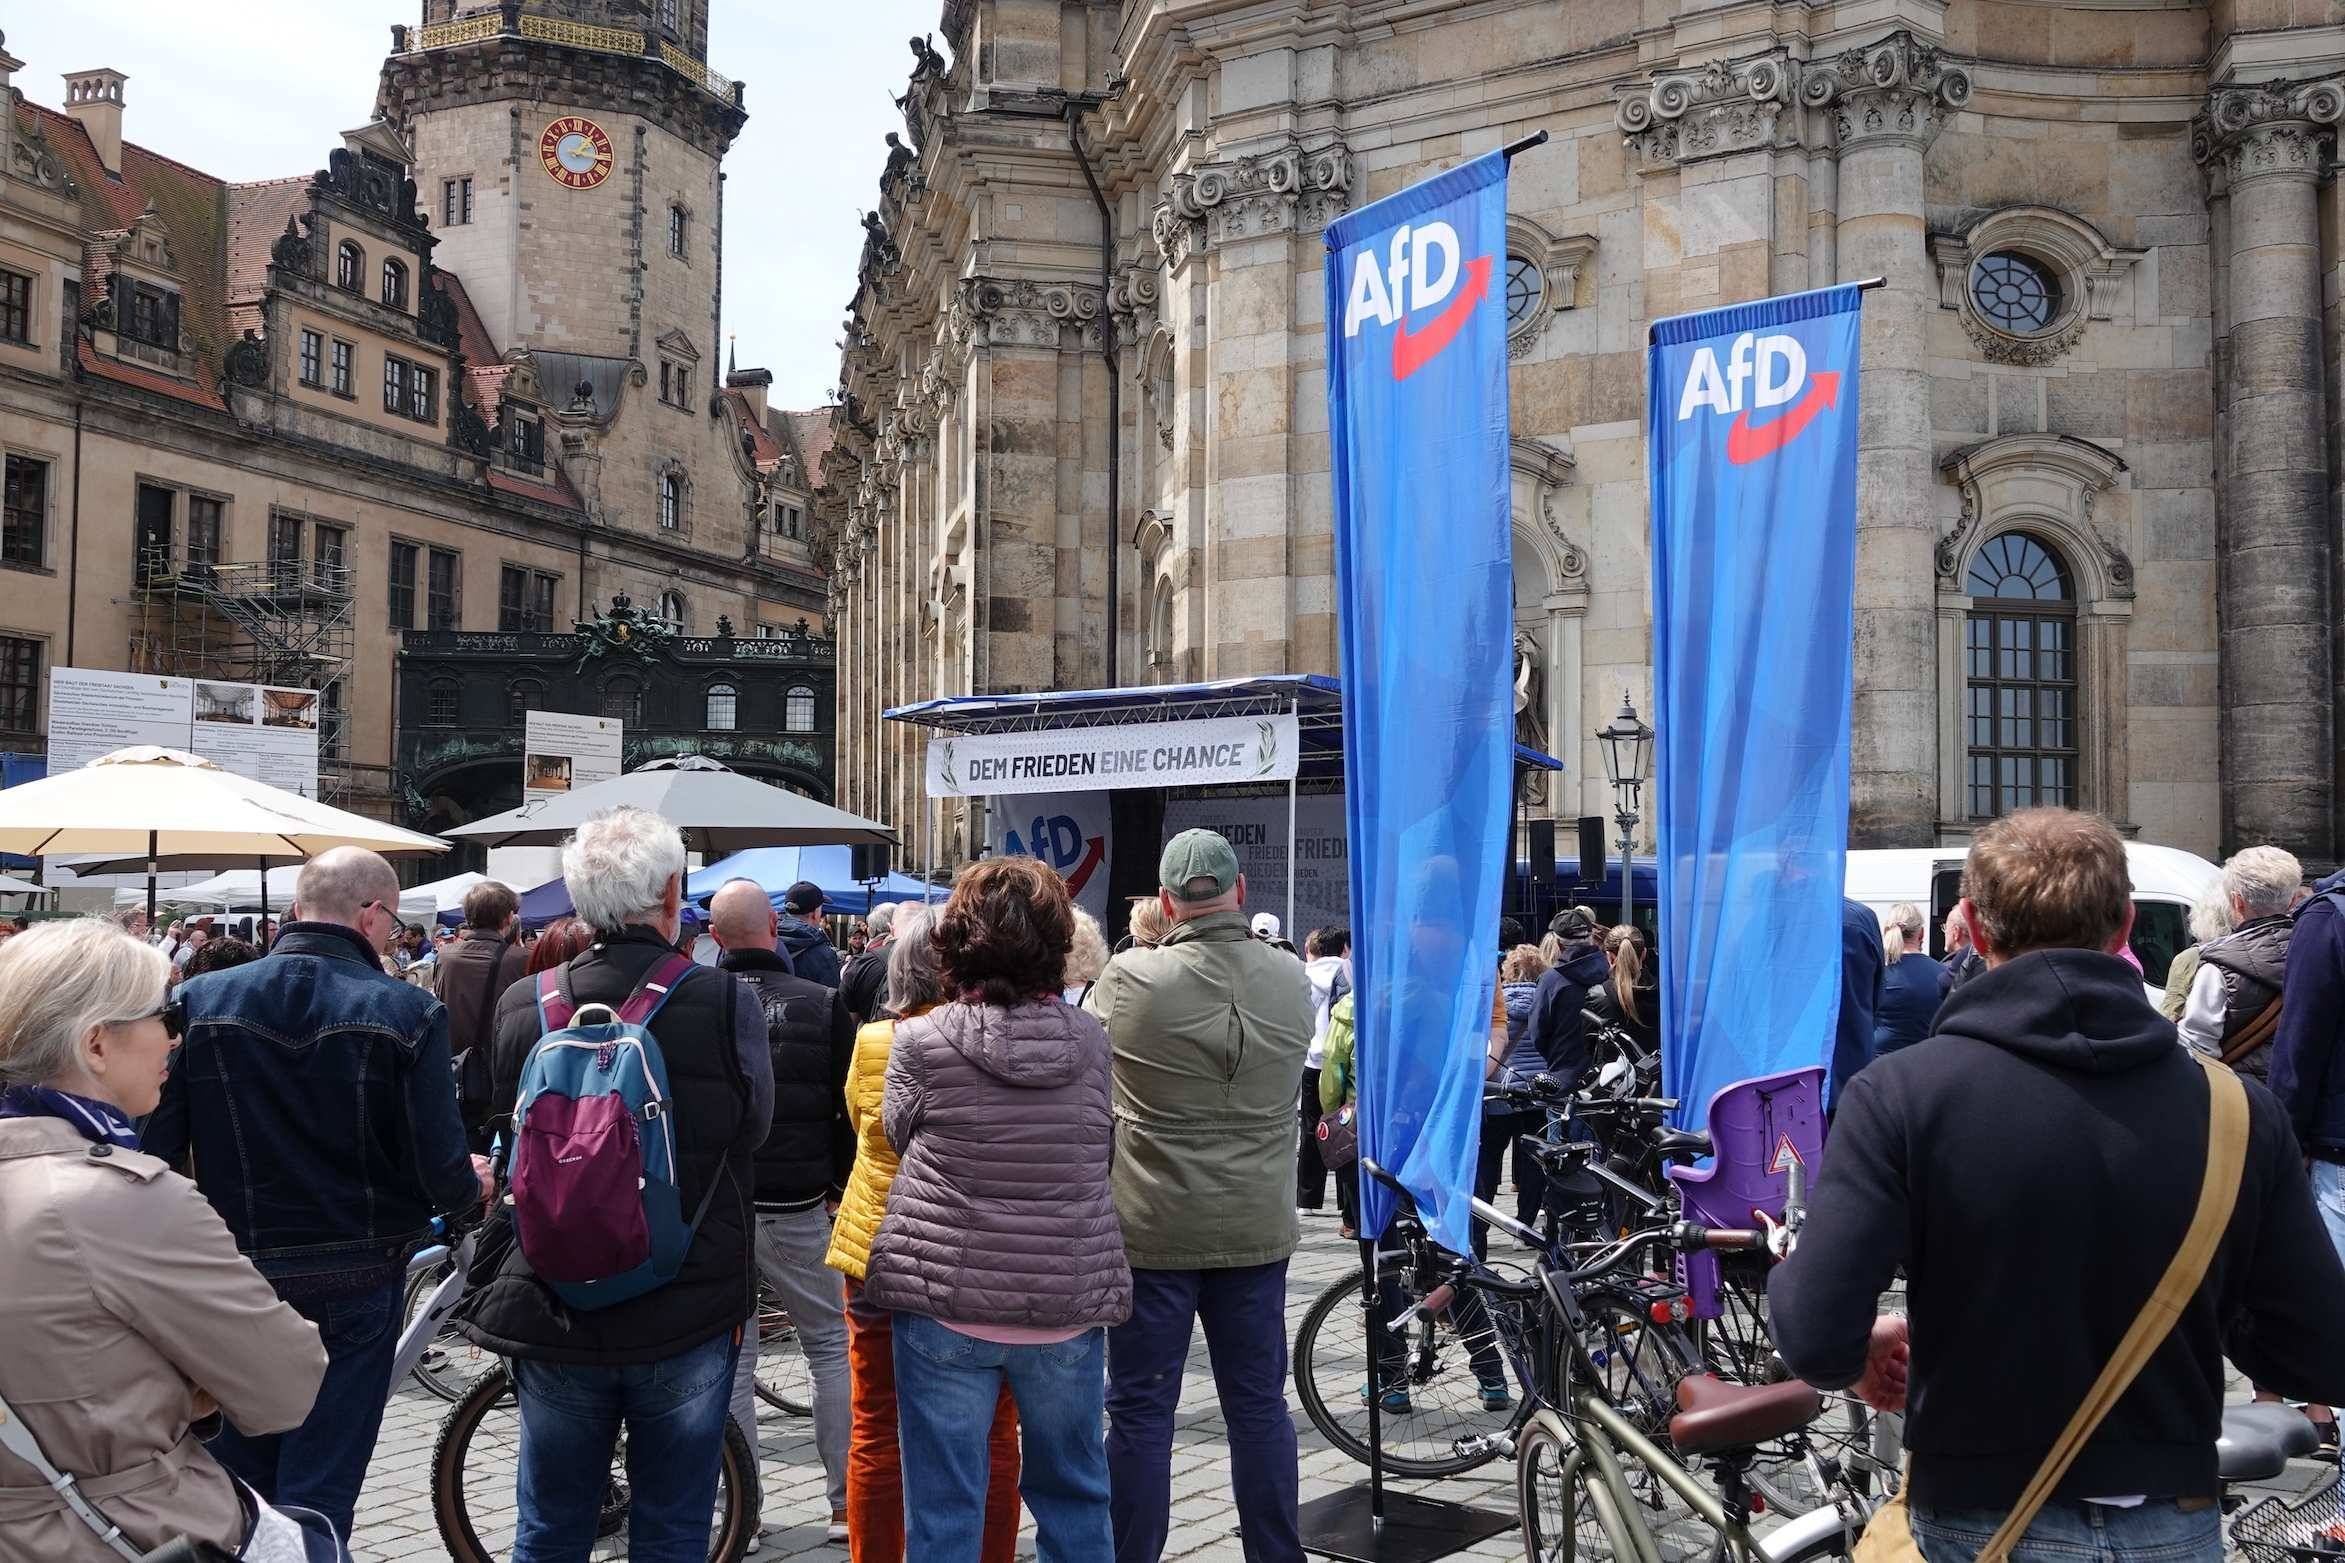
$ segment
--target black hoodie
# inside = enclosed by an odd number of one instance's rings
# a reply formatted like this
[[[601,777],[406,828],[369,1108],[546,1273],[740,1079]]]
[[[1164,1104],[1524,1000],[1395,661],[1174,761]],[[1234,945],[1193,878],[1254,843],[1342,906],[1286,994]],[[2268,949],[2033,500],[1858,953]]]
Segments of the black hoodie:
[[[2208,1138],[2208,1083],[2123,960],[2093,951],[2033,952],[1983,973],[1948,997],[1931,1039],[1877,1060],[1850,1083],[1839,1107],[1798,1249],[1769,1283],[1775,1343],[1795,1374],[1828,1389],[1857,1380],[1878,1298],[1900,1268],[1908,1275],[1912,1358],[1905,1442],[1913,1457],[1913,1502],[1933,1510],[2010,1508],[2149,1296],[2180,1243],[2196,1205]],[[2254,1381],[2293,1400],[2345,1403],[2345,1276],[2316,1211],[2294,1135],[2272,1096],[2248,1080],[2251,1131],[2238,1203],[2211,1271],[2176,1327],[2081,1453],[2058,1497],[2211,1496],[2219,1491],[2215,1456],[2226,1354]]]

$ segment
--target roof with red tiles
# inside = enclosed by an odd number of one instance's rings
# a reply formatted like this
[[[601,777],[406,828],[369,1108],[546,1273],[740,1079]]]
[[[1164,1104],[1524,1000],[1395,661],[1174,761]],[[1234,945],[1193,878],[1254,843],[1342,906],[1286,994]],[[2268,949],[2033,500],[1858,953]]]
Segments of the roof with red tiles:
[[[310,209],[311,176],[228,186],[227,229],[227,301],[231,306],[258,301],[265,292],[273,245],[298,215]]]
[[[788,411],[781,414],[797,452],[802,482],[811,488],[820,486],[823,458],[833,444],[833,418],[836,408],[827,407]]]
[[[749,436],[751,461],[760,472],[768,471],[785,453],[765,424],[758,419],[748,393],[743,390],[728,388],[720,393],[733,416],[737,428]]]

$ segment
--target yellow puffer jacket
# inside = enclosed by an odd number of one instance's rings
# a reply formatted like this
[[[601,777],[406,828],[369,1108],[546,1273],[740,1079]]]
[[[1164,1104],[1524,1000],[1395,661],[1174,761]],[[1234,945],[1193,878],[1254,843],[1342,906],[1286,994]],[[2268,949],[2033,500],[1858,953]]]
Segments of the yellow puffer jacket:
[[[885,1083],[896,1023],[893,1019],[868,1022],[858,1033],[844,1087],[847,1116],[857,1140],[856,1159],[842,1198],[826,1263],[857,1283],[865,1279],[870,1247],[884,1215],[888,1193],[897,1174],[900,1159],[884,1133],[882,1117]],[[928,1005],[912,1013],[925,1013]]]

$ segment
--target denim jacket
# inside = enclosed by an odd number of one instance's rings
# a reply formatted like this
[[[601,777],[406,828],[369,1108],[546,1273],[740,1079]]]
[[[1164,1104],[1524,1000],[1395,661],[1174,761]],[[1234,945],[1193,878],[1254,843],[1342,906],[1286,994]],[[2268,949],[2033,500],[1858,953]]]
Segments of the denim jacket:
[[[468,1217],[479,1201],[452,1085],[447,1010],[426,991],[388,975],[360,936],[341,925],[306,921],[287,924],[268,958],[190,980],[180,989],[187,1029],[171,1064],[160,1106],[143,1127],[143,1150],[175,1165],[192,1156],[192,1175],[245,1254],[272,1280],[335,1276],[353,1283],[394,1275],[438,1214]]]

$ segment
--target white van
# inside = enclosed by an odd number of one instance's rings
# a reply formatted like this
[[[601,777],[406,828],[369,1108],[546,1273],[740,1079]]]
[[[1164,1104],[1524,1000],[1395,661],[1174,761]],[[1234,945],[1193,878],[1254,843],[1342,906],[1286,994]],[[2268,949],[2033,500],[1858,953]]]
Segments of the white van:
[[[2198,896],[2219,882],[2218,866],[2185,850],[2143,843],[2126,844],[2136,916],[2130,945],[2143,967],[2145,985],[2154,992],[2162,989],[2173,957],[2192,943],[2186,927],[2190,907]],[[1957,847],[1850,851],[1846,855],[1846,895],[1884,916],[1897,903],[1912,902],[1928,915],[1930,954],[1944,957],[1943,923],[1959,898],[1965,849]]]

